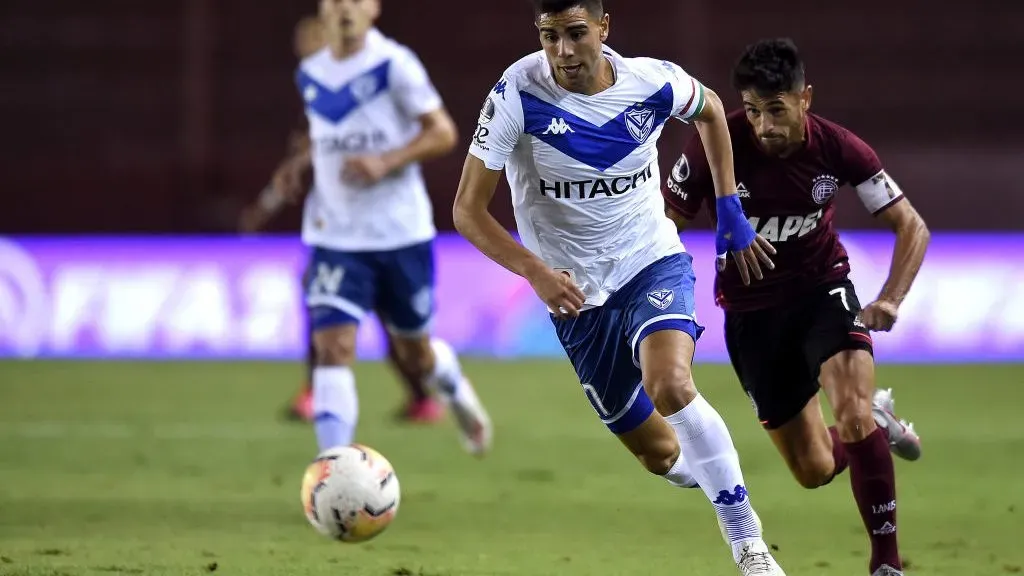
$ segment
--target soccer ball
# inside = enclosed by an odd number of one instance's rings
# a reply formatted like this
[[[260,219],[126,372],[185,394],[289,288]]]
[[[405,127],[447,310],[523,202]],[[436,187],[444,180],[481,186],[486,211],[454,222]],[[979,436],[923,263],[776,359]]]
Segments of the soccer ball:
[[[322,534],[342,542],[361,542],[374,538],[388,527],[397,514],[400,498],[400,489],[398,479],[389,461],[377,451],[362,445],[355,444],[331,449],[321,452],[305,471],[300,494],[302,505],[307,519]]]

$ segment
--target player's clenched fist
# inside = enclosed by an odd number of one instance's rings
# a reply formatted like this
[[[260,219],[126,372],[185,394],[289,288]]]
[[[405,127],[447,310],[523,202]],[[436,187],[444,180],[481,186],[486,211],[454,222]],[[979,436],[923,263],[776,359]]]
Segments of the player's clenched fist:
[[[530,274],[527,279],[538,296],[549,308],[558,319],[564,319],[577,316],[586,299],[583,293],[573,281],[568,273],[556,271],[546,267],[541,267],[535,272]]]
[[[343,179],[354,184],[366,186],[372,185],[378,183],[390,172],[391,168],[386,160],[383,156],[367,155],[363,156],[356,156],[350,157],[346,162],[342,174]]]
[[[876,300],[865,307],[861,312],[861,321],[869,330],[876,331],[890,331],[893,327],[897,319],[898,313],[898,306],[893,302],[885,300]]]

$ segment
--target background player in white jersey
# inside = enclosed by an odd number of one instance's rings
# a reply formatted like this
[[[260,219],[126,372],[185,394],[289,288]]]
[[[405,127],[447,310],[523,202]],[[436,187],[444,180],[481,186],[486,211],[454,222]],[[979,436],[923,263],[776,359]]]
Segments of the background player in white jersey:
[[[269,223],[288,203],[283,190],[307,185],[306,179],[310,173],[308,159],[297,165],[293,159],[299,155],[304,155],[308,145],[308,122],[304,116],[290,135],[287,156],[276,169],[273,179],[255,200],[242,211],[239,221],[239,230],[244,233],[252,233],[264,229]],[[399,420],[421,423],[435,422],[444,416],[444,411],[439,402],[430,394],[415,367],[402,364],[397,356],[394,344],[394,336],[386,331],[388,363],[399,378],[407,392],[407,399],[396,415]],[[287,418],[305,421],[313,421],[312,383],[313,371],[316,365],[316,356],[312,334],[313,328],[307,314],[305,371],[303,385],[286,407],[285,414]],[[310,15],[299,20],[294,29],[293,50],[299,62],[323,49],[326,43],[321,18],[317,15]]]
[[[509,67],[486,98],[466,161],[453,210],[457,229],[492,260],[527,279],[551,312],[556,332],[579,377],[586,395],[603,421],[648,470],[679,486],[700,487],[712,502],[742,574],[783,575],[762,539],[760,524],[752,508],[731,436],[722,418],[697,391],[689,371],[695,344],[703,329],[694,320],[692,257],[684,251],[672,222],[664,216],[656,143],[669,117],[695,121],[706,146],[725,214],[720,235],[724,252],[732,248],[738,262],[749,264],[755,277],[761,277],[759,260],[771,265],[764,248],[737,206],[729,135],[721,101],[675,64],[647,58],[624,58],[604,45],[610,25],[600,0],[535,0],[536,22],[543,48]],[[487,211],[503,167],[506,172],[523,247]]]
[[[376,310],[393,336],[397,355],[405,366],[414,366],[423,380],[449,403],[460,426],[467,449],[479,455],[490,446],[491,423],[450,346],[429,336],[434,300],[433,220],[431,207],[418,162],[449,152],[456,141],[456,128],[420,61],[409,49],[383,36],[373,25],[381,9],[378,0],[321,0],[320,9],[328,46],[302,61],[296,79],[309,118],[310,147],[293,161],[296,168],[313,165],[314,186],[306,200],[302,240],[313,248],[306,301],[313,321],[316,364],[313,374],[313,407],[317,438],[321,449],[352,443],[357,417],[357,397],[352,369],[358,324],[369,311]]]

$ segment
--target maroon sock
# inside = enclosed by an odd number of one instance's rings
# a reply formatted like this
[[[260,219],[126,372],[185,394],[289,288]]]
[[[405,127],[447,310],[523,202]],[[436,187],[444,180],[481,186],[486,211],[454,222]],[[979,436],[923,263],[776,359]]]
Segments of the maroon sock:
[[[837,428],[833,426],[828,429],[832,439],[832,449],[834,464],[833,478],[845,471],[849,463],[846,445],[839,439]]]
[[[869,571],[873,572],[884,563],[899,571],[902,567],[897,543],[896,526],[896,493],[894,468],[885,431],[879,428],[859,442],[844,444],[849,461],[850,475],[853,493],[870,539],[872,551]]]

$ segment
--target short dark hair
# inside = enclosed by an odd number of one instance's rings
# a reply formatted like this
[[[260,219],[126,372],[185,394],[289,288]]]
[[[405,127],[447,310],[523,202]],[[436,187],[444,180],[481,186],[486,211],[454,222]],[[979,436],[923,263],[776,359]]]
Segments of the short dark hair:
[[[533,0],[535,16],[538,17],[543,14],[550,13],[558,13],[573,8],[580,7],[584,9],[597,20],[604,16],[604,9],[602,0]]]
[[[805,68],[795,44],[789,37],[761,40],[747,47],[734,66],[732,73],[732,85],[738,91],[753,90],[761,94],[773,94],[792,91],[803,86],[805,79]]]

